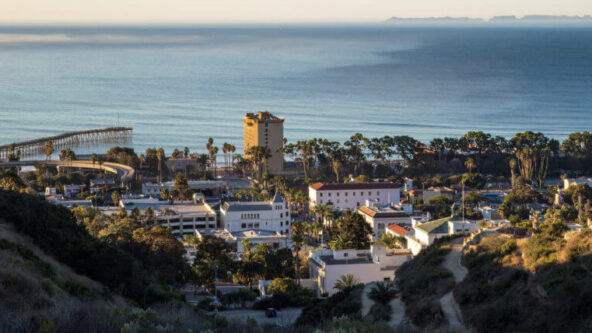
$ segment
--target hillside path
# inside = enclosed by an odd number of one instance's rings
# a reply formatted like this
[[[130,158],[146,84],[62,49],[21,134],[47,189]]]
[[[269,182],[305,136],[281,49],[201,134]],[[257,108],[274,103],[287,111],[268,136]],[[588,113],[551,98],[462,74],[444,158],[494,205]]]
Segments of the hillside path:
[[[442,265],[452,273],[457,284],[463,280],[469,271],[461,264],[462,246],[463,238],[457,238],[451,242],[452,249],[445,259]],[[453,291],[451,290],[440,299],[440,303],[445,316],[451,328],[457,330],[465,330],[462,321],[462,313],[457,303],[454,298]]]

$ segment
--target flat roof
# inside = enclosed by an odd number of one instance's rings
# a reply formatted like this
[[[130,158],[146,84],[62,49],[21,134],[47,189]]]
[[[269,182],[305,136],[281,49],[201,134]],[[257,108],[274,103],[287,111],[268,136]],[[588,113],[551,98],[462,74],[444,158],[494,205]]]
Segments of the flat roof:
[[[370,255],[371,254],[365,254],[362,256],[357,256],[353,258],[343,259],[335,259],[333,255],[324,255],[318,257],[326,264],[324,265],[336,265],[359,264],[373,264],[373,261]]]
[[[222,207],[227,211],[263,211],[272,210],[272,205],[268,202],[226,202]]]
[[[359,183],[325,184],[319,182],[310,185],[309,187],[314,190],[320,191],[331,190],[363,190],[386,189],[399,189],[401,188],[400,184],[388,182],[381,182]]]
[[[396,210],[390,207],[378,208],[380,207],[374,207],[362,206],[357,210],[371,217],[381,218],[398,217],[409,217],[411,216],[403,211]]]

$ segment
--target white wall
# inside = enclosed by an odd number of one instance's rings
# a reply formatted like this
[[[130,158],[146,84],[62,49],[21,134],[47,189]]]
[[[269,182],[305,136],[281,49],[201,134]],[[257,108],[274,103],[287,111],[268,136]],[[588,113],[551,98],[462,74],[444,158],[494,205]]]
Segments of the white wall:
[[[350,189],[346,190],[319,190],[319,191],[309,188],[309,194],[310,206],[313,207],[316,205],[326,205],[331,201],[334,208],[344,210],[348,209],[353,210],[365,205],[367,199],[368,200],[377,201],[384,204],[393,203],[398,204],[400,201],[400,188],[376,189],[360,189],[354,190]]]
[[[271,230],[285,234],[290,234],[291,222],[290,213],[289,209],[285,203],[274,203],[271,210],[255,210],[227,211],[221,208],[220,217],[222,223],[222,227],[231,232],[253,229]]]

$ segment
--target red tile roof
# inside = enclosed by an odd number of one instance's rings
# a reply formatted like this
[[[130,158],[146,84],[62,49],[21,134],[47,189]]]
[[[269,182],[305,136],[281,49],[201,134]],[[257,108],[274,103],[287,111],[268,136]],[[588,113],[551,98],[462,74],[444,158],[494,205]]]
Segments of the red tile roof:
[[[394,224],[387,227],[387,228],[394,233],[400,236],[402,236],[409,232],[409,231],[398,225]]]
[[[385,182],[373,183],[354,183],[332,184],[325,184],[318,182],[320,183],[315,183],[310,185],[309,187],[314,190],[355,190],[362,189],[360,190],[371,189],[394,189],[402,187],[396,183]]]

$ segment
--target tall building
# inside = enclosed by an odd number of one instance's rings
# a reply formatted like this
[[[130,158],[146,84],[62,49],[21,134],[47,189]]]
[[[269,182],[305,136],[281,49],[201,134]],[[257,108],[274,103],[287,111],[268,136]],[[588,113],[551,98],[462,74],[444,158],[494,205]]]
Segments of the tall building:
[[[270,149],[271,156],[267,161],[266,167],[268,172],[272,174],[281,174],[283,171],[283,154],[277,150],[283,146],[283,125],[284,119],[277,117],[266,111],[255,113],[247,113],[244,117],[244,142],[243,144],[245,155],[250,146],[264,146]]]

